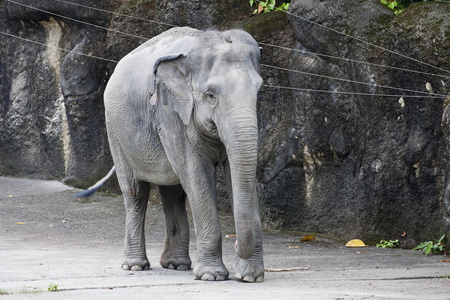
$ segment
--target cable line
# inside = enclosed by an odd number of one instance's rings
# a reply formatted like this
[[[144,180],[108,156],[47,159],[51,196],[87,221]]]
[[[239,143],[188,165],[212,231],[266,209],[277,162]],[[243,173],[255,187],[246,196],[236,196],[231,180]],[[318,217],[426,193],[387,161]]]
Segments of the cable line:
[[[418,74],[434,76],[446,78],[450,78],[450,75],[443,75],[425,72],[402,68],[384,65],[362,61],[346,58],[312,52],[304,50],[295,49],[281,46],[275,45],[259,42],[260,45],[278,48],[280,49],[304,53],[335,59],[342,60],[347,62],[351,62],[369,65],[397,70],[410,72]],[[128,33],[94,24],[72,18],[33,7],[25,4],[19,3],[13,0],[6,0],[12,3],[43,12],[59,17],[68,19],[72,21],[81,23],[86,25],[90,25],[98,28],[110,31],[135,38],[144,39],[148,39],[148,38]],[[106,10],[98,9],[93,7],[82,5],[77,4],[70,2],[62,0],[55,0],[64,3],[71,4],[102,11],[108,12],[112,14],[116,14],[117,13]],[[123,14],[120,15],[145,21],[154,22],[151,20],[139,18]],[[161,23],[164,25],[176,27],[176,25],[172,25],[167,23]],[[321,24],[317,23],[320,27],[329,28]],[[339,31],[330,28],[330,30],[340,33]],[[387,49],[385,49],[389,52],[395,52]],[[450,72],[448,70],[442,69],[446,72]],[[316,23],[312,21],[310,22]],[[347,36],[351,37],[350,35]]]
[[[353,83],[367,85],[374,87],[398,90],[413,93],[423,94],[422,96],[414,95],[402,95],[382,94],[364,93],[344,92],[298,88],[279,86],[265,85],[263,86],[270,88],[287,89],[300,91],[333,93],[340,94],[366,95],[373,96],[399,97],[422,98],[427,96],[434,98],[446,98],[446,95],[393,87],[357,81],[312,73],[296,70],[262,64],[260,64],[262,67],[269,68],[302,74],[310,76],[314,76],[334,80],[338,80]],[[450,76],[429,73],[408,69],[393,67],[360,61],[329,55],[320,54],[312,52],[290,48],[264,43],[259,43],[260,45],[279,48],[284,50],[288,50],[321,56],[331,58],[343,60],[350,62],[360,63],[410,72],[447,78],[450,78]],[[148,39],[148,38],[112,29],[65,16],[34,7],[11,0],[7,0],[10,2],[22,6],[63,18],[76,22],[125,35],[135,38],[144,39]],[[56,46],[52,46],[3,32],[0,32],[1,34],[43,46],[55,48],[62,51],[74,53],[85,56],[110,62],[117,63],[118,61],[96,56],[86,54],[62,48]],[[105,10],[83,5],[61,0],[56,0],[56,1],[105,12],[132,18],[139,20],[157,23],[163,25],[175,27],[175,25],[164,23],[117,13]],[[326,26],[317,23],[317,25],[327,28]],[[338,33],[340,33],[337,30],[329,29]],[[383,49],[395,53],[395,52],[380,47]],[[345,33],[344,35],[351,37]]]
[[[351,62],[369,65],[379,67],[409,72],[425,75],[440,77],[446,78],[450,78],[450,76],[448,75],[443,75],[432,73],[425,72],[402,68],[384,65],[362,61],[346,58],[323,54],[312,52],[305,50],[290,48],[282,46],[275,45],[259,42],[260,45],[278,48],[280,49],[292,51],[302,53],[309,54],[335,59],[342,60],[347,62]]]
[[[392,97],[415,98],[423,98],[427,95],[420,96],[414,95],[397,95],[381,94],[363,93],[345,92],[324,90],[320,90],[303,88],[299,88],[280,86],[266,85],[266,84],[262,87],[293,90],[296,91],[312,92],[329,93],[355,95],[377,96],[382,97]],[[55,46],[51,46],[44,43],[38,42],[31,40],[0,31],[0,35],[1,34],[14,38],[46,47],[54,48],[66,52],[73,53],[92,58],[106,61],[114,63],[118,63],[118,61],[104,58],[70,50]],[[429,94],[433,98],[445,98],[448,96],[437,94]],[[271,67],[279,69],[288,70],[287,69],[264,65],[264,67]],[[417,93],[425,93],[418,91],[410,91]],[[296,71],[295,69],[290,71]],[[337,77],[332,79],[338,79]],[[316,75],[315,73],[311,75]]]
[[[93,7],[80,4],[62,0],[53,0],[55,1],[80,7],[81,7],[98,11],[103,12],[109,13],[114,15],[119,16],[131,18],[136,20],[149,22],[170,27],[178,27],[175,25],[166,23],[158,21],[142,18],[124,14],[111,11],[103,9]]]
[[[445,98],[445,95],[412,90],[385,86],[380,86],[373,84],[345,79],[328,76],[316,74],[295,70],[288,69],[284,68],[261,64],[262,67],[271,68],[286,71],[294,72],[303,74],[308,75],[321,77],[333,80],[338,80],[374,86],[399,90],[402,91],[406,91],[414,93],[419,93],[424,94],[424,96],[428,95]],[[0,31],[0,33],[10,37],[19,39],[24,41],[29,42],[46,47],[50,47],[66,52],[73,53],[88,57],[106,61],[114,63],[118,63],[118,61],[96,56],[70,50],[55,46],[51,46],[44,43],[38,42],[28,39],[17,36]],[[304,89],[276,86],[277,88],[290,89],[302,90],[307,91],[315,91],[326,92],[322,90]],[[384,95],[382,94],[375,94],[365,93],[362,95]],[[266,85],[266,87],[275,87],[273,86]],[[354,94],[355,93],[345,92],[346,93]],[[332,93],[335,91],[327,91]],[[337,92],[340,93],[345,93],[343,92]]]
[[[348,95],[361,95],[368,96],[387,97],[408,98],[424,98],[427,96],[421,95],[408,95],[388,94],[384,94],[362,93],[349,92],[341,91],[319,90],[318,89],[298,88],[281,86],[269,85],[264,84],[263,87],[271,88],[284,89],[296,91],[312,92],[325,93],[341,94]],[[443,95],[433,96],[432,94],[431,98],[441,99],[445,99],[447,96]]]
[[[7,0],[10,2],[18,5],[36,10],[42,12],[55,16],[62,18],[68,19],[68,20],[91,26],[113,32],[125,35],[136,38],[148,40],[148,38],[132,34],[131,34],[117,30],[94,24],[80,20],[69,17],[59,14],[48,11],[24,4],[11,0]]]
[[[388,52],[416,62],[445,72],[450,74],[450,71],[410,57],[405,55],[388,49],[366,41],[360,38],[356,37],[350,35],[328,27],[319,23],[313,21],[289,12],[285,11],[289,15],[291,15],[305,21],[307,21],[313,24],[324,28],[331,31],[345,36],[378,48]],[[135,17],[130,15],[122,14],[106,10],[84,5],[62,0],[56,0],[56,1],[99,11],[106,12],[111,14],[118,15],[138,20],[150,22],[172,27],[176,27],[176,25],[160,22],[143,18]],[[367,64],[372,65],[385,67],[395,69],[397,68],[393,67],[389,67],[384,65],[368,63],[368,62],[354,60],[320,54],[317,53],[304,51],[306,53],[315,54],[321,56],[332,58],[341,59],[348,61]],[[412,72],[429,75],[445,77],[446,78],[450,78],[450,76],[441,75],[430,73],[401,68],[398,68],[399,70]],[[275,45],[261,43],[260,44],[273,47],[278,47]],[[294,50],[296,49],[291,49],[287,48],[290,50]]]
[[[329,76],[312,73],[303,71],[296,70],[279,67],[264,64],[260,64],[262,67],[276,69],[284,71],[292,72],[306,75],[319,77],[328,79],[341,81],[358,84],[367,85],[374,87],[391,89],[416,93],[421,93],[427,95],[445,96],[445,95],[420,91],[413,90],[394,87],[382,85],[379,85],[375,83],[371,83],[356,81],[348,79],[340,78]]]
[[[292,13],[285,11],[287,14],[308,22],[317,26],[319,26],[328,30],[344,36],[358,41],[364,43],[368,45],[388,52],[399,56],[413,61],[427,66],[447,73],[450,73],[450,71],[430,64],[410,57],[406,55],[400,53],[386,48],[372,43],[364,40],[362,38],[356,37],[326,26],[324,25],[308,19]]]
[[[4,32],[0,31],[0,35],[1,34],[14,38],[39,45],[56,49],[66,52],[73,53],[92,58],[106,61],[116,63],[118,63],[118,61],[105,58],[91,55],[75,51],[62,48],[55,46],[50,45],[32,40],[21,37]]]

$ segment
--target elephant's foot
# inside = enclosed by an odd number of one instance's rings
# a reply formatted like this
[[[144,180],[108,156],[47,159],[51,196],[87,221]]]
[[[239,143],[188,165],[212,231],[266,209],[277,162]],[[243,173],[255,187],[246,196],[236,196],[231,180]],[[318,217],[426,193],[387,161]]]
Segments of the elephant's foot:
[[[126,258],[124,263],[122,264],[122,268],[125,270],[138,271],[149,270],[150,268],[150,264],[147,258],[142,259],[134,259]]]
[[[240,280],[245,282],[258,283],[262,282],[264,279],[264,267],[262,258],[255,258],[253,257],[247,260],[237,257],[234,263],[234,275]]]
[[[229,271],[225,267],[221,261],[220,264],[214,265],[208,265],[203,263],[197,262],[199,263],[196,263],[193,271],[195,280],[214,281],[223,281],[228,279],[229,275]]]
[[[189,270],[191,267],[191,260],[189,256],[190,255],[180,256],[174,256],[163,253],[162,257],[161,255],[160,263],[163,268],[179,270]]]

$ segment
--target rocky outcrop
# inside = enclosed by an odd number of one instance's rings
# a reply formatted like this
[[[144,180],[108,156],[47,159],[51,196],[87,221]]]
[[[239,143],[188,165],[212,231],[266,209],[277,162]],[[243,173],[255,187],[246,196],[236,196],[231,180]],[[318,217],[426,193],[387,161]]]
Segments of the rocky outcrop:
[[[108,157],[108,147],[105,134],[103,115],[102,93],[107,77],[105,62],[88,56],[103,55],[103,46],[107,31],[71,20],[76,20],[100,26],[109,26],[109,15],[85,10],[80,10],[62,2],[48,1],[17,1],[21,4],[3,0],[2,31],[20,37],[20,39],[2,35],[1,63],[2,77],[2,88],[0,112],[0,172],[4,175],[8,175],[64,179],[67,183],[85,187],[100,176],[107,169],[106,162],[111,163]],[[84,4],[96,6],[97,1],[84,2]],[[59,17],[61,15],[70,16],[70,19]],[[103,4],[102,8],[112,8]],[[35,6],[38,10],[27,7]]]
[[[448,94],[449,80],[448,73],[392,53],[388,49],[449,71],[449,7],[441,2],[415,4],[397,16],[376,1],[292,1],[289,13],[277,12],[250,17],[251,10],[246,1],[108,1],[70,0],[81,7],[62,1],[16,1],[40,9],[36,10],[3,0],[1,31],[46,45],[46,47],[3,35],[0,62],[1,81],[0,124],[0,175],[57,178],[79,187],[87,187],[104,174],[111,165],[103,118],[102,92],[116,61],[146,40],[175,25],[209,29],[243,28],[251,33],[264,49],[261,70],[265,82],[259,103],[260,149],[258,175],[262,216],[265,227],[325,233],[345,238],[363,238],[368,242],[398,238],[398,234],[406,232],[406,237],[401,239],[403,247],[435,238],[442,232],[449,233],[450,211],[450,192],[447,161],[450,148],[450,112],[444,99],[432,97],[429,93]],[[219,183],[221,208],[227,210],[226,194]],[[420,98],[407,98],[407,90],[424,92]],[[385,89],[381,86],[397,87],[405,90]],[[414,74],[403,69],[421,71]],[[429,72],[448,76],[431,76]],[[382,46],[378,48],[361,40]],[[387,97],[378,94],[399,95]]]
[[[396,17],[375,1],[332,1],[294,1],[290,7],[289,23],[294,32],[295,37],[291,47],[297,49],[288,59],[266,61],[267,64],[342,79],[338,80],[289,72],[278,74],[263,73],[266,82],[300,88],[344,92],[353,94],[324,93],[305,90],[284,91],[279,95],[271,88],[272,97],[261,104],[273,107],[272,111],[265,108],[261,110],[262,144],[260,162],[260,189],[265,210],[263,214],[266,224],[277,224],[283,228],[330,233],[346,238],[363,237],[371,243],[383,238],[396,239],[404,230],[408,236],[401,238],[402,246],[411,245],[420,240],[436,238],[442,232],[448,231],[448,212],[443,209],[443,188],[446,154],[441,122],[444,100],[427,95],[431,86],[434,93],[448,95],[449,74],[385,50],[391,50],[431,64],[445,70],[450,70],[449,57],[449,32],[448,7],[441,3],[418,4]],[[424,92],[420,98],[400,97],[411,93],[404,90],[382,89],[382,85]],[[376,65],[383,65],[448,76],[444,77],[408,72],[404,70],[384,68]],[[381,49],[348,37],[348,34],[385,48]],[[391,94],[400,96],[385,97],[375,94]],[[274,122],[271,118],[284,118]],[[364,86],[355,82],[370,83]],[[321,24],[334,30],[325,29]]]

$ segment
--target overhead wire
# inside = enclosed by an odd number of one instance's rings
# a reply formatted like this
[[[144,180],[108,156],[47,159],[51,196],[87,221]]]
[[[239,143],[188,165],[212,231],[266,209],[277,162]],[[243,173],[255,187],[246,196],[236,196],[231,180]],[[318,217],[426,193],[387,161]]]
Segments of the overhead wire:
[[[355,40],[366,44],[372,47],[374,47],[390,53],[415,62],[421,64],[425,65],[432,68],[448,73],[450,73],[450,71],[433,65],[414,58],[408,56],[398,52],[386,48],[367,41],[361,38],[353,36],[344,32],[342,32],[324,25],[316,22],[295,14],[285,11],[288,15],[292,16],[320,27],[336,33],[341,35]]]
[[[383,88],[396,90],[401,91],[416,93],[420,93],[422,94],[429,95],[444,96],[444,95],[433,93],[421,91],[407,89],[388,86],[383,85],[379,85],[375,83],[370,83],[341,78],[329,76],[313,73],[285,68],[268,65],[264,64],[260,64],[262,67],[276,69],[278,70],[292,72],[300,74],[328,79],[342,81],[346,82],[359,84],[366,85],[373,87]]]
[[[94,24],[73,18],[38,8],[28,5],[12,0],[7,1],[27,8],[32,9],[49,14],[54,16],[94,27],[123,35],[141,39],[147,39],[149,38],[109,28],[99,25]],[[325,57],[342,60],[349,62],[362,63],[364,64],[378,66],[400,70],[428,75],[432,75],[442,77],[450,78],[450,76],[441,75],[413,70],[382,65],[366,62],[351,59],[328,55],[320,54],[312,52],[290,48],[264,43],[259,43],[260,45],[273,47],[280,48],[286,50],[295,51],[304,53],[313,54],[320,56]],[[106,10],[96,8],[84,5],[75,4],[75,5],[86,8],[107,12],[113,14],[117,13]],[[63,3],[72,4],[71,2],[59,0],[55,0]],[[152,20],[137,18],[144,21],[153,22]],[[135,17],[123,14],[119,15],[132,18]],[[164,23],[165,26],[170,24]],[[169,25],[174,27],[176,25]]]
[[[28,39],[18,36],[14,35],[4,32],[0,31],[0,35],[1,34],[18,39],[24,41],[32,43],[46,47],[48,47],[60,50],[66,52],[73,53],[92,58],[100,60],[102,60],[114,63],[118,63],[118,61],[101,57],[96,56],[83,53],[72,50],[65,49],[60,47],[54,46]]]
[[[152,20],[144,18],[138,17],[133,16],[116,12],[111,11],[90,6],[88,6],[77,3],[61,0],[53,0],[55,1],[80,7],[81,7],[94,10],[101,12],[109,13],[118,16],[127,17],[136,20],[140,21],[144,21],[153,23],[170,27],[178,27],[175,25],[159,21]]]
[[[343,81],[353,83],[368,85],[375,87],[391,89],[408,92],[415,93],[423,94],[424,95],[419,97],[430,96],[440,98],[444,98],[447,96],[440,94],[419,91],[406,89],[387,86],[380,85],[357,81],[334,77],[317,74],[295,70],[284,68],[261,64],[262,67],[271,68],[280,70],[285,71],[298,73],[307,75],[320,77],[335,80]],[[46,47],[50,47],[62,51],[72,53],[92,58],[106,61],[114,63],[118,63],[118,61],[88,54],[66,49],[59,47],[39,42],[14,35],[0,31],[0,34],[3,34],[7,36]],[[309,91],[326,92],[323,90],[319,90],[307,89],[265,85],[265,87],[283,88],[292,90]],[[354,94],[354,92],[347,92],[351,94]],[[404,97],[410,97],[405,95],[401,95]],[[365,96],[370,93],[364,93]],[[336,91],[328,91],[334,93]],[[385,95],[391,97],[393,95]],[[385,94],[376,94],[379,95],[383,95]]]
[[[46,10],[38,8],[28,5],[11,0],[7,1],[24,7],[33,9],[37,11],[43,12],[50,15],[76,22],[86,25],[92,26],[101,29],[125,35],[136,38],[143,39],[149,39],[146,37],[144,37],[124,32],[118,30],[112,29],[99,25],[87,22],[73,18],[59,14]]]
[[[424,96],[413,96],[416,97],[432,96],[436,98],[444,98],[448,96],[444,95],[399,88],[380,85],[328,76],[290,69],[284,68],[261,64],[264,67],[271,68],[308,75],[331,79],[344,81],[366,85],[370,85],[374,87],[392,89],[416,93],[425,94]],[[148,38],[112,29],[102,26],[83,21],[58,14],[21,3],[12,0],[8,0],[9,2],[39,11],[62,18],[99,28],[135,38],[144,39],[148,39]],[[174,25],[142,18],[138,18],[131,16],[97,8],[89,6],[74,3],[62,0],[56,0],[56,1],[68,4],[72,4],[81,7],[109,13],[122,16],[169,26],[176,27]],[[405,97],[410,97],[414,95],[388,95],[384,94],[362,93],[347,92],[327,91],[332,93],[370,95],[374,96]],[[80,53],[54,46],[50,46],[66,52],[71,52],[90,57],[116,63],[117,61],[100,57]],[[319,90],[297,88],[278,86],[274,86],[264,85],[267,87],[282,89],[306,91],[327,92],[323,90]],[[267,46],[276,47],[288,50],[319,55],[325,56],[324,55],[306,51],[279,46],[263,43],[259,43],[260,45]],[[12,37],[16,37],[22,40],[45,46],[49,46],[46,44],[15,36],[1,31],[0,33]],[[450,77],[448,76],[411,70],[407,69],[395,68],[400,70],[419,73],[429,75],[444,77]],[[368,64],[364,62],[345,59],[343,60]],[[326,56],[338,59],[343,59],[343,58],[327,55]],[[391,66],[378,65],[384,67],[389,67]]]
[[[450,75],[443,75],[439,74],[420,71],[409,69],[391,66],[384,65],[380,64],[357,60],[348,58],[344,58],[336,56],[323,54],[309,51],[301,49],[297,49],[276,45],[269,44],[261,42],[259,42],[260,45],[265,46],[277,48],[285,50],[297,52],[301,54],[307,54],[316,55],[320,57],[324,57],[333,59],[342,60],[346,62],[349,62],[362,64],[389,69],[393,69],[398,71],[402,71],[432,76],[447,78],[450,78]]]
[[[264,84],[263,87],[279,89],[282,89],[294,91],[310,92],[329,93],[335,94],[354,95],[371,96],[382,97],[386,97],[409,98],[425,98],[428,96],[424,95],[416,95],[394,94],[383,94],[369,93],[365,93],[357,92],[359,93],[351,92],[339,91],[323,90],[315,89],[301,88],[281,86],[272,85],[268,85]],[[444,99],[448,97],[446,95],[436,94],[429,94],[429,97],[431,98],[440,99]]]
[[[379,87],[393,89],[415,93],[419,93],[424,95],[419,96],[415,95],[402,95],[382,94],[364,93],[346,92],[332,91],[312,89],[287,87],[282,86],[264,85],[264,87],[293,90],[293,91],[316,92],[326,93],[367,95],[375,96],[396,97],[413,98],[417,98],[429,96],[435,98],[444,98],[448,97],[445,95],[405,89],[386,86],[377,86]],[[118,63],[118,61],[97,56],[66,49],[60,47],[54,46],[24,38],[0,31],[0,34],[3,34],[7,36],[46,47],[50,47],[62,51],[76,54],[92,58],[106,61],[114,63]],[[352,82],[360,84],[372,85],[376,86],[375,84],[344,79],[317,74],[294,70],[272,66],[261,64],[261,66],[271,68],[287,71],[300,73],[308,75],[315,76],[337,80]]]
[[[443,75],[402,68],[395,67],[379,64],[335,56],[291,48],[259,42],[260,45],[280,48],[286,50],[300,52],[307,54],[317,55],[318,56],[342,60],[349,62],[364,64],[380,67],[389,68],[397,70],[411,72],[426,75],[437,76],[439,77],[450,78],[450,75]],[[410,57],[400,53],[390,50],[386,48],[366,41],[360,38],[352,36],[321,24],[302,17],[287,11],[283,11],[288,14],[301,19],[331,31],[365,43],[369,45],[400,56],[407,59],[426,65],[450,74],[450,71]],[[119,13],[84,5],[79,4],[63,0],[54,0],[62,3],[69,4],[85,8],[99,11],[143,21],[150,22],[172,27],[176,27],[176,25],[148,19]],[[112,30],[113,31],[121,34],[133,36],[133,37],[146,38],[128,34],[124,32],[121,32],[116,30]],[[14,3],[21,4],[12,0],[7,0]],[[111,30],[111,29],[102,27],[107,30]]]

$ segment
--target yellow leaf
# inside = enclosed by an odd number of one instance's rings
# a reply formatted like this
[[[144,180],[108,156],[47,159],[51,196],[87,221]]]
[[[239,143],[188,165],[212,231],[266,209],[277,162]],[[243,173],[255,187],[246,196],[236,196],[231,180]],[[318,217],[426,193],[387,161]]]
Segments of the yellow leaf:
[[[344,246],[349,247],[355,248],[360,247],[366,247],[366,246],[362,240],[358,239],[355,239],[351,240]]]
[[[23,222],[16,222],[16,225],[24,225],[27,223]]]

